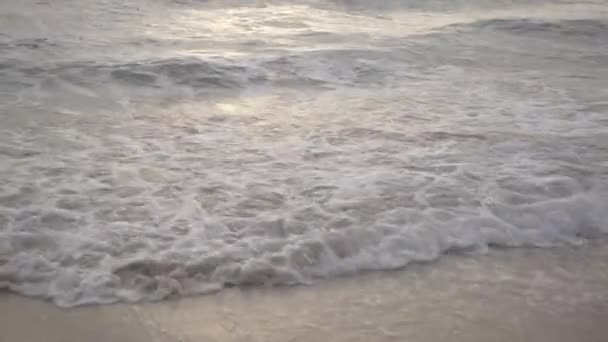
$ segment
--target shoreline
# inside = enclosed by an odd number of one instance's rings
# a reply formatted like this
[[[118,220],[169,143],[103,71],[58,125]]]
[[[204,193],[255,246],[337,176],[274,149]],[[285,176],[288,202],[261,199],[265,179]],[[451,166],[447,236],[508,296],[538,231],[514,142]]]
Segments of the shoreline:
[[[450,255],[432,263],[411,265],[400,271],[371,273],[355,276],[320,281],[312,286],[280,287],[230,288],[211,295],[183,298],[154,303],[101,305],[61,309],[48,302],[4,292],[0,293],[0,342],[143,341],[163,342],[184,341],[306,341],[326,339],[332,341],[436,341],[448,339],[452,341],[518,341],[559,342],[573,341],[604,342],[608,332],[608,242],[604,239],[590,242],[580,247],[560,247],[545,249],[523,249],[493,250],[485,255]]]

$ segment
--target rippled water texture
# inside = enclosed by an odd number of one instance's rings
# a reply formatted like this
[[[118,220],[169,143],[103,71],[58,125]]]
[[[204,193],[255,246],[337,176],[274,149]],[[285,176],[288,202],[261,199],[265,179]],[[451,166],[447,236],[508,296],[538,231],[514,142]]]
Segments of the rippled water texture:
[[[607,2],[477,1],[339,1],[205,1],[133,0],[22,2],[0,0],[0,288],[52,299],[60,305],[163,299],[172,295],[203,293],[234,285],[308,283],[317,278],[375,270],[401,268],[411,262],[432,260],[451,250],[484,250],[489,247],[548,246],[581,242],[608,234],[608,6]]]

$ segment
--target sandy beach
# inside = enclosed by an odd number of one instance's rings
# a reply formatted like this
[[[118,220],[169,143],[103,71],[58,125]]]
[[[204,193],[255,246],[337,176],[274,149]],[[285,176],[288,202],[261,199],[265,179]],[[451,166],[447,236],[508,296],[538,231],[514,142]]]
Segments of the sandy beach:
[[[0,342],[151,341],[157,342],[224,341],[468,341],[605,342],[608,335],[608,246],[605,241],[597,241],[581,248],[571,247],[492,251],[485,255],[451,255],[429,265],[412,265],[403,270],[368,274],[318,282],[312,286],[273,288],[228,289],[216,294],[155,303],[109,305],[62,309],[46,302],[5,293],[0,296]]]

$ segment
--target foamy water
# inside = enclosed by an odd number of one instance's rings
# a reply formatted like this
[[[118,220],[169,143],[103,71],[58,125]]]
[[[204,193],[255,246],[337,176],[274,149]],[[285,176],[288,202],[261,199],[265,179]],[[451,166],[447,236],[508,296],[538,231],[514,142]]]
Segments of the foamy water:
[[[0,286],[24,294],[49,298],[61,306],[161,299],[171,296],[204,293],[233,285],[310,283],[318,278],[403,267],[412,262],[433,260],[452,250],[483,251],[489,247],[541,247],[582,242],[608,234],[608,20],[608,6],[605,2],[411,1],[290,1],[279,2],[134,0],[22,2],[0,1]]]

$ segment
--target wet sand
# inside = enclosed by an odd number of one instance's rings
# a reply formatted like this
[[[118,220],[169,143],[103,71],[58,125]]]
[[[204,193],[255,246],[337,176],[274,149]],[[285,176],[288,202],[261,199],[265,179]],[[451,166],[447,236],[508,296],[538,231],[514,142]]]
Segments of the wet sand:
[[[608,342],[608,241],[603,240],[579,247],[564,247],[549,249],[521,249],[492,251],[485,255],[451,255],[431,264],[410,266],[403,270],[321,281],[311,287],[229,289],[216,294],[157,303],[108,305],[61,309],[47,302],[4,293],[0,295],[0,342],[13,342],[182,341],[442,341],[463,341]]]

